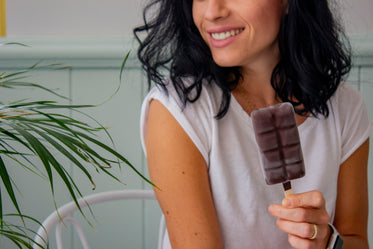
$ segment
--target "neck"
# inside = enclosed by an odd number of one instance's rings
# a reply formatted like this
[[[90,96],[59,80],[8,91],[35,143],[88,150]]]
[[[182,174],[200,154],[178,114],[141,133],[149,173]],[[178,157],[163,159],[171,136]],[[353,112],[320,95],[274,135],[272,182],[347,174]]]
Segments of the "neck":
[[[273,71],[280,59],[280,54],[276,43],[274,46],[251,60],[246,62],[241,68],[242,79],[238,86],[235,90],[239,92],[240,91],[245,93],[247,101],[249,101],[258,108],[259,108],[276,104],[280,102],[276,97],[276,93],[273,88],[271,84],[271,79]]]
[[[279,102],[276,96],[276,93],[271,84],[271,78],[273,70],[275,66],[275,65],[269,67],[261,67],[256,70],[252,69],[245,68],[241,73],[243,77],[236,90],[239,91],[244,92],[245,94],[257,107],[261,107],[273,105]]]

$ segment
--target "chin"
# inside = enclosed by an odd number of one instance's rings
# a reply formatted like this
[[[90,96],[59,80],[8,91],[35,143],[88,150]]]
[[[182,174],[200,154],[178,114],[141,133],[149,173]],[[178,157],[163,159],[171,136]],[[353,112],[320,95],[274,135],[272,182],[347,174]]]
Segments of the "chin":
[[[244,65],[245,61],[247,60],[247,56],[243,56],[243,54],[242,50],[238,51],[233,49],[229,49],[223,50],[224,49],[220,50],[212,50],[212,56],[215,63],[221,67],[235,67]]]
[[[213,56],[213,59],[216,64],[221,67],[235,67],[239,65],[236,60],[233,60],[231,56]]]

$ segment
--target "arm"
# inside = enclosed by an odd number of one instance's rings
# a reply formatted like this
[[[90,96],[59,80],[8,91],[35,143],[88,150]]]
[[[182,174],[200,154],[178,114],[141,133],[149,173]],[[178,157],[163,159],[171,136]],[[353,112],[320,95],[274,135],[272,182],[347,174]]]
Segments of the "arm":
[[[151,179],[159,188],[154,190],[165,217],[168,231],[171,243],[173,249],[178,249],[185,248],[192,249],[196,248],[215,249],[222,248],[222,243],[216,214],[210,190],[207,167],[203,157],[194,144],[179,124],[163,105],[159,101],[153,100],[150,104],[145,144],[146,143],[148,166]]]
[[[367,236],[368,204],[367,163],[368,165],[369,144],[369,140],[367,140],[354,154],[341,165],[338,183],[338,192],[334,225],[341,235],[344,241],[343,249],[356,248],[369,248]]]
[[[336,212],[334,221],[334,225],[341,235],[344,241],[343,249],[361,248],[362,249],[369,248],[367,238],[368,199],[367,178],[367,168],[369,145],[369,139],[364,144],[359,147],[340,167],[338,182],[338,190],[336,206]],[[270,213],[279,218],[277,225],[281,229],[289,234],[289,243],[296,248],[326,248],[331,231],[328,225],[330,218],[325,209],[325,201],[322,195],[319,191],[311,191],[304,193],[291,195],[283,200],[283,205],[271,205],[269,208]],[[314,229],[312,224],[316,224],[318,228],[317,236],[314,240],[308,239],[314,234]]]

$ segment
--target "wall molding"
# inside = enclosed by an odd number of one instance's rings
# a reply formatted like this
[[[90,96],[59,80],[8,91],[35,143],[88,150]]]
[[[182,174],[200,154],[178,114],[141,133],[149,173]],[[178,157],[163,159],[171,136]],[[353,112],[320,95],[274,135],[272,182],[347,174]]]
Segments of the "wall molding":
[[[40,60],[49,62],[56,61],[65,65],[78,68],[97,68],[119,68],[127,52],[131,51],[129,58],[126,65],[128,68],[140,66],[136,56],[137,41],[132,37],[6,37],[0,39],[0,44],[11,42],[19,42],[27,45],[30,47],[25,47],[17,45],[0,45],[0,67],[4,68],[15,67],[27,67]],[[354,66],[373,66],[373,34],[368,35],[353,35],[349,36],[354,54]]]
[[[351,45],[354,56],[353,60],[354,66],[373,66],[373,34],[368,34],[370,35],[352,35],[348,37],[350,40]]]
[[[140,65],[136,57],[136,49],[137,43],[134,38],[128,37],[29,37],[25,38],[17,37],[7,37],[5,38],[0,38],[0,44],[15,42],[21,43],[27,45],[27,47],[18,45],[4,45],[0,46],[0,67],[26,67],[31,65],[37,61],[42,60],[48,62],[54,61],[69,66],[77,68],[120,68],[122,62],[128,52],[131,52],[126,67],[139,67]]]

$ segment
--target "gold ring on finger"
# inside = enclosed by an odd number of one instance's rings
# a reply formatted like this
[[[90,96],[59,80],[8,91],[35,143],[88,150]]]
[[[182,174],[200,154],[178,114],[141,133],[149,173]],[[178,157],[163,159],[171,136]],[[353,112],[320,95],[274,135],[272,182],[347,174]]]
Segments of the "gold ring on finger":
[[[316,238],[318,233],[318,228],[316,224],[312,224],[314,228],[314,231],[313,235],[308,239],[312,240]]]

